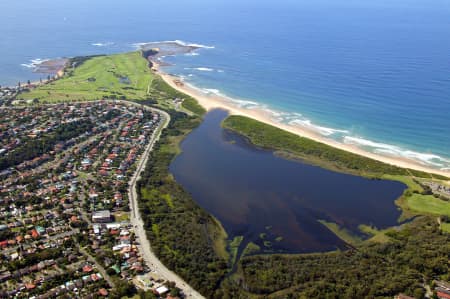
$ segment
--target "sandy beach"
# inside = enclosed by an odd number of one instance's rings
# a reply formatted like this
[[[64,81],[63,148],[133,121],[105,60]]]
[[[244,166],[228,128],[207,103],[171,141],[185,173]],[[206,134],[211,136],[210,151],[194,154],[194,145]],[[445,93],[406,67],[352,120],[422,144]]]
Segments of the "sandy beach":
[[[418,170],[450,177],[450,171],[435,169],[422,165],[418,162],[413,160],[402,158],[384,156],[369,152],[355,146],[348,144],[344,144],[325,137],[307,128],[301,126],[289,125],[280,123],[274,120],[269,112],[262,109],[248,109],[240,107],[232,101],[224,97],[213,94],[207,94],[196,88],[184,82],[180,78],[165,73],[161,70],[158,64],[153,61],[153,68],[164,80],[167,83],[174,88],[196,99],[206,110],[217,109],[225,109],[231,114],[236,115],[240,115],[252,118],[264,123],[272,125],[300,136],[304,137],[353,153],[380,161],[389,164],[404,168],[408,168]]]

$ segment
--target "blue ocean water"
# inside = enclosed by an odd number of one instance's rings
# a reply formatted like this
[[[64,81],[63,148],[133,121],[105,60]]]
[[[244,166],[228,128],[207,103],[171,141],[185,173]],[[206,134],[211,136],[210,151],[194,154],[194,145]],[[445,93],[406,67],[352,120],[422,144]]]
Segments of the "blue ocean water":
[[[15,84],[19,81],[40,78],[29,69],[33,60],[69,56],[126,51],[135,49],[134,43],[167,40],[181,40],[215,47],[198,50],[198,54],[165,58],[175,64],[167,70],[185,77],[187,81],[203,89],[216,90],[228,96],[245,101],[240,103],[250,108],[256,106],[276,111],[280,121],[301,124],[342,142],[354,144],[380,154],[407,157],[436,168],[450,168],[450,2],[443,0],[405,0],[391,1],[323,0],[313,1],[299,0],[259,1],[217,0],[166,1],[160,0],[98,1],[38,0],[26,1],[0,1],[0,84]]]

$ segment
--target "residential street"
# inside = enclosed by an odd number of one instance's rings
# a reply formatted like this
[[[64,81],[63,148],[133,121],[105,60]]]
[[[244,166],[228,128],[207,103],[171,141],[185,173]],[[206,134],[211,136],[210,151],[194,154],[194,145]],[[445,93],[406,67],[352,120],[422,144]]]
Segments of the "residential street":
[[[170,281],[175,282],[178,288],[182,289],[187,298],[199,299],[204,297],[187,284],[186,282],[175,273],[163,265],[153,252],[151,248],[151,245],[147,237],[139,210],[137,201],[136,182],[140,179],[140,175],[146,164],[149,154],[153,147],[154,143],[158,140],[162,130],[167,127],[171,117],[164,111],[156,110],[163,115],[164,121],[160,128],[154,132],[146,149],[142,155],[137,167],[136,171],[129,183],[129,197],[131,213],[130,214],[130,222],[135,228],[135,233],[139,241],[139,250],[148,266],[164,279]]]

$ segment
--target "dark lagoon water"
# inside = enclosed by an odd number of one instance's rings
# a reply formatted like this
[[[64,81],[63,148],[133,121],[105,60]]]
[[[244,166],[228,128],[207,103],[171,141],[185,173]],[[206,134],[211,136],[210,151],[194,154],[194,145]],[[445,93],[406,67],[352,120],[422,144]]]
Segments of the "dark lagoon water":
[[[344,247],[345,244],[317,220],[322,219],[336,223],[356,233],[360,224],[373,225],[380,228],[396,225],[400,212],[394,202],[402,193],[405,186],[398,182],[367,179],[330,171],[303,163],[287,160],[276,156],[271,152],[258,149],[250,145],[240,136],[221,128],[220,123],[228,114],[221,110],[215,110],[207,114],[203,123],[186,138],[182,144],[183,153],[175,159],[170,168],[176,179],[180,183],[192,194],[196,202],[220,220],[231,238],[244,235],[244,244],[251,240],[267,251],[295,253],[294,252],[326,251]]]

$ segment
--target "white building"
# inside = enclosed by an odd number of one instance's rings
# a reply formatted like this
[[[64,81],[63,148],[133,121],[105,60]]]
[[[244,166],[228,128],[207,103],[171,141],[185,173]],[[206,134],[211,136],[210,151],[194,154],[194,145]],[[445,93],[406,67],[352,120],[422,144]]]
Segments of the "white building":
[[[102,211],[97,211],[92,214],[92,222],[102,223],[106,223],[111,221],[111,215],[109,210],[100,210]]]

